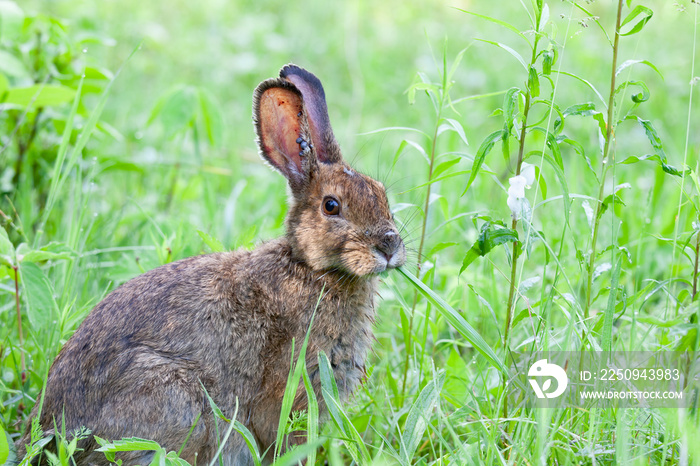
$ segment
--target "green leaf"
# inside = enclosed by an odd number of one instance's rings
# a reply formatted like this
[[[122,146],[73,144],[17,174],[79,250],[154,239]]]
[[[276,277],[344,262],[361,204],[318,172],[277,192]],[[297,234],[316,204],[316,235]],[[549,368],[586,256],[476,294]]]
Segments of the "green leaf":
[[[637,93],[633,93],[630,98],[636,103],[641,103],[649,100],[650,96],[650,91],[648,87],[644,82],[638,81],[626,81],[621,84],[615,89],[615,94],[621,93],[625,89],[630,86],[637,86],[641,88],[642,92]]]
[[[170,465],[179,466],[191,466],[188,462],[178,457],[176,452],[172,451],[165,454],[165,466],[172,466]]]
[[[315,460],[316,450],[328,439],[318,439],[312,442],[307,439],[307,443],[296,446],[288,451],[274,462],[274,466],[297,466],[300,464],[314,465],[315,463],[311,459]],[[307,461],[301,461],[306,457]],[[339,463],[330,463],[333,464],[341,464]]]
[[[461,196],[464,196],[475,179],[486,156],[492,149],[495,143],[503,138],[504,130],[499,130],[490,134],[482,143],[478,150],[473,163],[471,173],[465,189]]]
[[[564,172],[560,165],[560,163],[554,160],[552,156],[545,152],[546,153],[539,153],[537,157],[543,157],[546,162],[552,167],[559,182],[562,192],[562,196],[564,204],[563,209],[565,220],[567,225],[569,224],[570,208],[571,201],[570,199],[568,186]]]
[[[446,377],[442,392],[445,399],[449,402],[458,407],[462,407],[470,391],[471,385],[468,366],[458,352],[453,347],[445,364]]]
[[[13,88],[8,91],[6,95],[3,103],[13,104],[25,107],[30,106],[35,107],[53,106],[63,104],[72,101],[76,94],[76,90],[65,86],[52,84],[40,85],[18,88]]]
[[[234,430],[242,436],[248,447],[252,457],[255,466],[261,466],[260,454],[258,448],[257,442],[255,438],[251,432],[242,424],[238,421],[234,419]]]
[[[10,240],[4,228],[0,227],[0,263],[11,267],[14,265],[15,257],[15,250],[14,246]]]
[[[507,366],[500,360],[493,350],[483,339],[475,329],[455,310],[445,301],[424,284],[416,277],[402,268],[396,269],[407,279],[411,282],[416,289],[422,294],[461,335],[495,367],[505,376],[509,378]]]
[[[507,22],[491,17],[483,15],[466,10],[459,8],[455,8],[458,10],[471,15],[481,18],[499,25],[503,27],[508,29],[516,34],[528,43],[528,46],[530,43],[526,36],[518,29],[514,26]]]
[[[401,442],[400,454],[405,464],[411,464],[418,446],[423,436],[429,422],[432,417],[432,411],[439,399],[440,395],[445,379],[445,374],[443,372],[435,379],[430,380],[421,392],[412,405],[407,416],[403,433],[400,438]]]
[[[479,248],[473,245],[468,251],[463,260],[462,265],[460,269],[460,274],[466,270],[471,263],[475,260],[482,255],[480,252]]]
[[[569,116],[590,116],[599,113],[595,108],[595,104],[591,102],[587,102],[585,103],[573,105],[569,107],[562,112],[563,120],[560,116],[555,120],[554,125],[553,132],[558,135],[562,130],[564,126],[565,118]]]
[[[214,146],[219,146],[223,144],[224,126],[224,122],[223,113],[217,99],[208,91],[200,89],[198,94],[201,108],[202,118],[209,142]]]
[[[560,144],[564,143],[570,145],[580,156],[584,158],[591,172],[597,179],[597,175],[594,170],[591,163],[590,159],[585,153],[584,147],[577,141],[570,139],[564,135],[560,135],[557,139]]]
[[[535,179],[537,182],[541,191],[543,200],[547,200],[547,184],[544,176],[540,167],[536,165],[535,164],[536,175]]]
[[[105,68],[87,66],[84,71],[85,79],[90,80],[110,80],[114,77],[113,73],[109,70]]]
[[[453,166],[460,162],[462,159],[459,157],[443,162],[437,165],[433,171],[432,177],[435,178],[439,177],[443,173]]]
[[[515,113],[517,105],[517,101],[520,94],[520,89],[516,87],[511,87],[506,93],[504,97],[503,105],[503,109],[504,119],[509,132],[512,127]]]
[[[550,75],[553,66],[556,62],[557,56],[556,48],[552,48],[544,52],[543,57],[543,74],[546,76]]]
[[[453,130],[458,134],[465,145],[469,145],[464,129],[461,124],[457,121],[453,119],[447,118],[443,118],[444,121],[448,123],[449,127]]]
[[[481,228],[479,237],[470,249],[464,259],[459,273],[461,274],[474,260],[480,256],[484,256],[497,246],[509,242],[519,242],[517,231],[505,227],[501,225],[485,222]]]
[[[653,125],[649,120],[645,120],[641,118],[634,115],[630,115],[626,117],[626,120],[635,120],[642,126],[649,141],[652,146],[656,152],[662,159],[665,163],[666,157],[661,140],[658,134]]]
[[[440,87],[439,85],[428,82],[416,82],[410,86],[407,92],[408,94],[408,100],[410,105],[415,105],[415,95],[418,90],[435,93],[439,91]],[[418,74],[420,77],[421,75],[419,72]]]
[[[302,378],[306,392],[308,404],[307,411],[308,420],[307,423],[307,443],[312,444],[316,442],[318,438],[319,418],[319,408],[317,398],[307,369],[306,364],[302,364]],[[316,450],[315,448],[308,453],[308,459],[307,464],[314,465],[316,458]]]
[[[562,158],[561,153],[558,142],[554,134],[546,130],[545,128],[537,126],[532,128],[531,131],[535,131],[540,132],[545,134],[546,142],[547,147],[549,148],[559,168],[563,171],[564,167]]]
[[[210,461],[209,466],[213,466],[216,465],[217,460],[220,456],[228,441],[235,427],[235,420],[237,416],[239,408],[238,399],[236,397],[236,403],[234,413],[230,422],[230,424],[219,444],[219,446],[214,456]],[[219,461],[219,464],[223,464],[223,461]],[[156,462],[154,461],[150,464],[152,465]],[[217,429],[217,438],[218,436],[218,427]]]
[[[73,129],[73,121],[79,106],[83,80],[81,79],[67,120],[65,129],[63,133],[54,165],[50,189],[47,202],[42,214],[40,225],[45,225],[49,217],[67,176],[61,176],[63,165],[65,160]],[[139,43],[121,67],[117,71],[114,76],[105,87],[96,105],[82,129],[77,141],[73,147],[64,172],[69,174],[77,161],[96,127],[108,97],[110,91],[116,79],[125,65],[141,47]]]
[[[621,24],[620,29],[621,31],[622,27],[634,20],[638,15],[643,15],[641,19],[626,33],[620,33],[621,36],[628,36],[636,33],[641,31],[646,24],[653,16],[653,11],[650,9],[641,5],[637,5],[625,18]]]
[[[401,142],[395,153],[392,164],[392,171],[393,169],[408,145],[407,139],[406,141],[405,139],[401,141]]]
[[[504,44],[495,41],[491,41],[482,39],[477,39],[477,40],[494,45],[501,48],[509,53],[518,60],[525,70],[528,70],[528,66],[525,61],[519,53],[510,47]]]
[[[636,163],[642,161],[648,160],[656,162],[662,169],[665,172],[672,175],[682,177],[684,173],[688,175],[692,173],[692,169],[687,169],[682,171],[670,165],[665,162],[665,158],[657,154],[648,154],[643,156],[631,156],[618,163],[623,164],[631,164]]]
[[[433,247],[428,255],[428,257],[438,252],[448,248],[460,244],[456,242],[440,242]]]
[[[607,352],[612,351],[612,334],[613,320],[615,309],[615,304],[618,291],[618,287],[622,260],[622,256],[620,256],[615,266],[612,276],[610,288],[610,293],[606,310],[605,310],[603,327],[602,332],[602,340],[601,344],[602,350]]]
[[[57,260],[68,259],[76,256],[76,253],[62,243],[52,242],[47,245],[37,250],[32,250],[24,243],[19,245],[16,252],[18,262],[33,262],[35,263],[50,260]]]
[[[216,238],[200,230],[197,230],[197,233],[207,246],[215,253],[220,252],[225,252],[226,249],[222,243]]]
[[[646,65],[652,69],[663,79],[664,79],[663,75],[654,64],[647,60],[626,60],[623,64],[619,66],[615,73],[615,76],[619,75],[621,71],[630,66],[641,63]]]
[[[675,176],[683,176],[684,173],[690,173],[689,169],[681,171],[672,166],[667,164],[667,158],[660,138],[657,132],[649,120],[645,120],[634,115],[630,115],[625,118],[627,120],[636,120],[644,129],[650,143],[656,152],[656,155],[646,155],[641,157],[633,156],[629,157],[620,163],[628,164],[643,160],[652,160],[657,162],[665,172]]]
[[[593,91],[603,104],[603,105],[607,107],[607,102],[600,93],[591,82],[572,73],[567,72],[563,71],[554,71],[556,72],[573,78],[583,83]]]
[[[647,315],[645,316],[640,316],[635,318],[639,322],[645,323],[656,326],[662,328],[673,328],[683,323],[688,319],[684,316],[680,316],[674,319],[662,318],[651,315]]]
[[[44,273],[36,264],[29,262],[23,262],[19,266],[25,298],[27,305],[27,313],[30,323],[36,330],[43,329],[51,325],[55,317],[58,316],[58,307],[54,297],[53,288]]]
[[[585,102],[587,103],[577,104],[573,105],[567,108],[563,112],[564,117],[572,115],[581,116],[589,116],[598,113],[593,102]]]
[[[0,3],[0,39],[11,43],[13,42],[17,42],[21,35],[25,19],[25,15],[21,8],[17,5],[15,1],[3,0]],[[0,64],[4,63],[0,56]]]
[[[592,118],[598,122],[598,127],[600,134],[602,138],[607,139],[607,126],[606,124],[604,115],[601,113],[595,113]]]
[[[605,213],[610,206],[615,205],[622,205],[622,206],[626,205],[618,195],[614,193],[605,197],[602,203],[601,207],[598,212],[598,220]]]
[[[0,464],[5,464],[9,456],[9,444],[4,430],[2,424],[0,424]]]
[[[338,390],[334,375],[329,361],[324,351],[319,351],[318,355],[319,367],[319,373],[321,381],[322,393],[327,409],[334,424],[343,435],[343,440],[350,454],[355,462],[360,465],[368,464],[371,457],[361,436],[344,411],[340,403]]]
[[[290,362],[288,377],[282,401],[275,447],[274,458],[278,457],[284,444],[284,436],[286,432],[286,426],[289,419],[298,390],[299,382],[302,376],[302,368],[306,366],[306,353],[311,330],[315,317],[316,311],[323,295],[323,289],[319,296],[313,313],[302,345],[297,358],[296,365],[294,359],[294,339],[292,339]]]
[[[681,335],[685,334],[680,340],[674,351],[682,352],[686,351],[690,351],[692,352],[697,351],[697,344],[698,340],[697,335],[697,324],[686,324],[677,326],[674,330],[677,334]]]
[[[7,78],[4,74],[0,73],[0,102],[2,102],[3,98],[4,93],[9,89],[9,82]]]
[[[111,453],[133,451],[151,451],[163,449],[157,442],[150,440],[134,437],[130,437],[108,443],[102,444],[102,446],[96,450],[105,453]]]
[[[178,132],[186,130],[195,119],[199,105],[198,94],[195,89],[189,86],[184,86],[173,91],[157,104],[153,111],[149,122],[153,120],[157,115],[163,125],[165,132],[168,137],[172,137]]]
[[[457,54],[450,67],[450,69],[446,77],[446,82],[451,82],[462,60],[465,53],[472,44],[464,48]]]
[[[535,66],[531,65],[529,69],[528,80],[528,88],[532,97],[538,97],[540,93],[538,73]]]

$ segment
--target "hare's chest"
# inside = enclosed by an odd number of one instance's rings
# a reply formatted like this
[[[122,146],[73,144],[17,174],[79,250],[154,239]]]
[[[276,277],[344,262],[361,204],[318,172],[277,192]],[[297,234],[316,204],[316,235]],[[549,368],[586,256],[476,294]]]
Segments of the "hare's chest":
[[[367,357],[370,350],[373,338],[372,328],[374,320],[374,302],[368,301],[361,306],[351,309],[343,308],[339,313],[332,317],[332,325],[325,337],[325,343],[321,347],[327,354],[333,370],[338,388],[342,398],[347,398],[362,382],[365,376],[365,366]]]

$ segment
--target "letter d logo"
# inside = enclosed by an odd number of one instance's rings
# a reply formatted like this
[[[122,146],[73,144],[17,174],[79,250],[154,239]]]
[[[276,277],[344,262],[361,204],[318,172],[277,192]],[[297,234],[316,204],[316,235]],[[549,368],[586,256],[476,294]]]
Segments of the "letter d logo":
[[[529,382],[538,398],[555,398],[560,396],[565,390],[568,385],[568,378],[563,368],[556,364],[547,362],[547,359],[543,359],[534,363],[530,368],[528,372]],[[541,387],[537,380],[531,377],[549,377]],[[555,390],[550,392],[548,391],[551,387],[552,378],[558,382]]]

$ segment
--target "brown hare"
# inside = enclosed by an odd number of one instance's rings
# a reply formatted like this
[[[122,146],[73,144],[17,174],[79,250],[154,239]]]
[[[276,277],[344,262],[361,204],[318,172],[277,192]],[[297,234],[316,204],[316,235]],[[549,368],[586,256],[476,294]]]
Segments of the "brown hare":
[[[374,299],[378,273],[403,265],[407,254],[392,217],[383,185],[351,168],[343,160],[331,128],[322,85],[316,76],[292,64],[281,69],[279,78],[263,81],[254,92],[253,113],[260,152],[264,160],[287,178],[291,194],[285,236],[260,245],[254,250],[196,256],[165,265],[134,278],[116,289],[94,308],[57,356],[49,372],[39,423],[47,433],[64,422],[67,431],[84,426],[99,437],[114,440],[130,436],[153,439],[168,450],[182,450],[181,457],[191,463],[208,464],[218,447],[213,415],[202,385],[226,416],[232,416],[238,399],[238,420],[252,432],[262,453],[275,442],[282,400],[290,366],[292,337],[297,340],[297,351],[307,332],[315,308],[317,313],[310,332],[306,363],[323,412],[317,354],[322,350],[328,355],[341,396],[345,400],[362,381],[375,315]],[[221,455],[226,465],[252,464],[252,458],[242,437],[234,432]],[[76,464],[108,464],[92,436],[82,441],[75,457]],[[116,455],[126,465],[149,464],[154,452],[129,452]],[[29,440],[29,430],[16,444],[20,459]],[[306,408],[306,395],[296,397],[294,411]],[[301,433],[291,441],[304,442]],[[185,440],[198,417],[189,439]]]

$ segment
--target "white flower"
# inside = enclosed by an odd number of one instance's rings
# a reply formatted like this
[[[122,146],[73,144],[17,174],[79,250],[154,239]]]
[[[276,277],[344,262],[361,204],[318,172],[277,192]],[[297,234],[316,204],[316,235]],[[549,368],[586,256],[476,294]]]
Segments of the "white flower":
[[[520,218],[520,213],[522,210],[522,199],[519,199],[508,196],[507,203],[512,213],[512,217],[516,220]]]
[[[527,163],[522,163],[520,174],[509,179],[509,183],[507,203],[512,213],[512,217],[516,220],[520,219],[524,208],[529,206],[525,197],[525,189],[529,188],[535,182],[535,166]]]
[[[523,198],[525,195],[525,188],[527,185],[527,179],[522,175],[517,175],[517,176],[510,178],[509,181],[510,186],[508,190],[509,197],[519,198]]]
[[[525,188],[528,180],[522,175],[518,175],[509,179],[509,183],[507,203],[512,213],[513,219],[519,219],[522,211],[523,203],[525,196]]]
[[[521,168],[520,176],[525,177],[526,181],[526,187],[528,188],[532,186],[535,180],[535,166],[527,163],[522,163]]]

